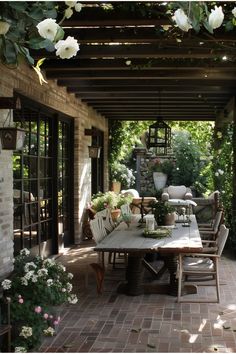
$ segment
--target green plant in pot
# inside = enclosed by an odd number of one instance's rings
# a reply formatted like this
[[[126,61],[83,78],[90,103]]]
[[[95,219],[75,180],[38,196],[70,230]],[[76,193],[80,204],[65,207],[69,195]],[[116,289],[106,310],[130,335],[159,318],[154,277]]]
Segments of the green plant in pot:
[[[174,224],[175,220],[175,208],[172,206],[167,203],[169,202],[159,201],[151,204],[152,210],[153,213],[158,226],[163,225],[170,225]]]

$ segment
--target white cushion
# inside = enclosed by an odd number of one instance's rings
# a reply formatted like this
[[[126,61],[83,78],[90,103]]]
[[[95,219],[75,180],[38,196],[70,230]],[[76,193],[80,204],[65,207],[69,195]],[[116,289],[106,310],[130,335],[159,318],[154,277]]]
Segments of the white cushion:
[[[185,257],[183,262],[183,266],[184,270],[190,271],[193,270],[213,270],[214,266],[214,264],[212,260],[208,258],[189,257]]]
[[[180,199],[184,198],[185,195],[187,191],[186,187],[183,185],[181,186],[169,186],[167,190],[167,192],[168,192],[171,199]]]
[[[137,190],[133,189],[130,189],[126,190],[122,190],[121,193],[122,194],[126,196],[129,195],[133,196],[135,198],[139,198],[139,192]]]

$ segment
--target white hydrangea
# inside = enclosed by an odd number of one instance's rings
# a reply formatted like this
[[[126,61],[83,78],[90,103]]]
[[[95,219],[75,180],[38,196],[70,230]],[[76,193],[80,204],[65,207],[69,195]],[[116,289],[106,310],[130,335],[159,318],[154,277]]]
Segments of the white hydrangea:
[[[47,258],[49,259],[45,259],[43,263],[44,266],[48,266],[49,267],[53,265],[55,265],[55,260],[53,259]]]
[[[30,252],[27,248],[25,248],[21,250],[20,253],[21,256],[27,256],[31,253]]]
[[[71,292],[73,287],[71,283],[67,283],[66,285],[68,293],[69,292]]]
[[[31,279],[32,282],[35,283],[38,281],[38,276],[37,275],[33,275]]]
[[[3,280],[1,284],[3,289],[5,290],[9,290],[10,289],[12,284],[11,280],[6,279],[4,280]]]
[[[48,270],[46,268],[42,268],[38,270],[37,275],[40,277],[47,276],[48,274]]]
[[[48,329],[43,330],[44,335],[49,336],[53,336],[55,332],[55,330],[51,327],[46,328]]]
[[[52,279],[48,279],[47,282],[47,286],[49,287],[53,284],[53,280]]]
[[[26,348],[22,346],[17,346],[19,347],[15,347],[15,351],[13,352],[18,353],[26,353],[27,351],[27,349]]]
[[[76,295],[75,294],[71,294],[68,298],[68,302],[72,304],[76,304],[78,301],[78,299]]]
[[[24,277],[22,277],[21,280],[21,284],[27,286],[28,284],[28,280]]]
[[[35,271],[33,270],[29,271],[27,271],[29,272],[25,274],[25,279],[29,280],[35,275]]]
[[[55,44],[56,54],[58,56],[62,59],[69,59],[77,54],[77,53],[79,49],[79,45],[77,41],[74,37],[69,36],[64,40],[60,40]]]
[[[67,275],[69,280],[70,279],[71,279],[75,276],[71,273],[68,273]]]
[[[21,336],[25,338],[31,337],[33,332],[32,331],[32,327],[22,326],[21,332],[20,332],[19,336]]]
[[[51,41],[53,41],[57,33],[59,26],[56,22],[56,20],[54,19],[48,18],[42,21],[36,26],[41,37],[47,39],[48,39]]]
[[[35,263],[33,262],[29,262],[25,264],[24,269],[24,270],[26,273],[30,271],[30,268],[36,269],[37,267]]]

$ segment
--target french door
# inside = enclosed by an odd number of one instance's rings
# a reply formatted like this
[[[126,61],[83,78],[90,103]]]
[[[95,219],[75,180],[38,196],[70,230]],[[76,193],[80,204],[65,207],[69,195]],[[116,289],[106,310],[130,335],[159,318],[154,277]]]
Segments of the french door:
[[[47,108],[33,104],[23,100],[23,108],[19,110],[14,111],[14,120],[17,126],[22,127],[26,132],[24,147],[23,151],[15,151],[13,156],[14,212],[14,249],[16,255],[23,248],[30,248],[32,253],[39,254],[46,256],[57,253],[63,246],[73,243],[73,203],[71,200],[73,196],[73,155],[73,121],[55,112],[49,111]]]

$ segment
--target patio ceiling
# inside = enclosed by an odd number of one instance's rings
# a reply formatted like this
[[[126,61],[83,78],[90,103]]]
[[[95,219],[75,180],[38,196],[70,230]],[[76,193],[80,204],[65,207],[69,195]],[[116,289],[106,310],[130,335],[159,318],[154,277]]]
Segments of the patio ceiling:
[[[119,7],[120,3],[112,4],[116,7],[116,11],[106,11],[95,3],[87,2],[82,2],[83,8],[80,13],[74,13],[71,18],[63,22],[64,29],[67,35],[74,36],[80,44],[80,50],[75,58],[68,60],[61,60],[56,58],[54,53],[47,53],[47,60],[43,66],[48,79],[56,79],[59,86],[65,86],[68,92],[74,94],[109,119],[142,120],[154,120],[160,115],[166,120],[215,120],[216,116],[225,106],[230,99],[235,94],[236,54],[235,38],[236,30],[227,32],[222,28],[214,31],[214,36],[207,31],[197,34],[192,30],[186,33],[172,26],[171,31],[165,31],[162,26],[171,24],[165,14],[164,7],[159,3],[152,3],[158,14],[153,12],[143,14],[140,7],[139,11],[127,11]]]

